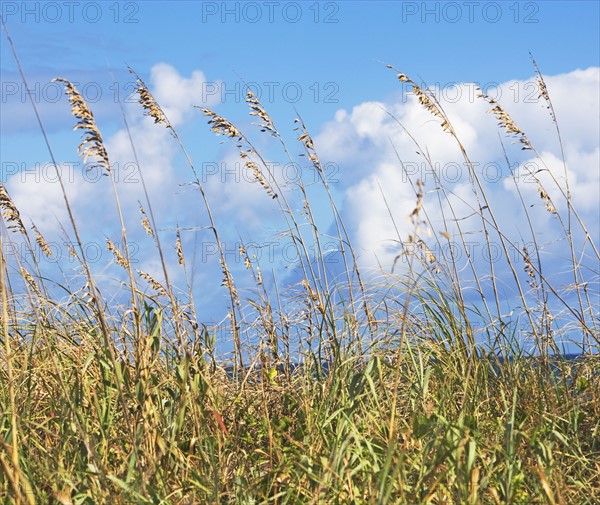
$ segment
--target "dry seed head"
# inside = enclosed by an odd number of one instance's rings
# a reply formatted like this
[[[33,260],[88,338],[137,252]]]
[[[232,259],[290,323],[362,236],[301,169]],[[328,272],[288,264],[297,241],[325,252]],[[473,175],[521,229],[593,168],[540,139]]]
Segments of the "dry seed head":
[[[413,91],[419,102],[426,110],[444,121],[445,121],[445,117],[441,112],[439,108],[431,99],[424,90],[415,84],[413,87]]]
[[[538,189],[539,194],[541,199],[544,200],[546,210],[551,213],[556,215],[557,211],[549,195],[545,192],[541,186],[539,186]]]
[[[500,124],[508,133],[516,135],[524,135],[524,133],[516,124],[510,115],[498,104],[497,104],[488,112],[492,112],[496,117]]]
[[[434,253],[432,252],[423,240],[419,240],[419,246],[424,253],[426,261],[430,263],[434,263],[436,261],[436,257]]]
[[[258,124],[260,127],[271,132],[273,134],[277,134],[272,120],[264,108],[263,108],[258,99],[252,92],[251,90],[248,90],[246,98],[246,101],[249,105],[251,109],[250,115],[259,117],[263,122]]]
[[[523,252],[524,264],[525,262],[524,270],[530,279],[528,283],[533,289],[537,286],[536,282],[535,273],[535,269],[531,261],[531,259],[526,246],[523,246],[522,250]]]
[[[224,278],[222,282],[223,286],[227,287],[233,297],[236,301],[236,303],[240,304],[239,297],[237,290],[234,283],[233,278],[225,261],[221,257],[220,262]]]
[[[314,149],[314,146],[311,138],[307,131],[303,131],[303,133],[299,136],[297,140],[303,142],[306,148],[310,150]]]
[[[165,288],[157,281],[151,276],[148,274],[139,270],[137,270],[138,275],[143,279],[147,281],[154,290],[165,296],[169,295],[168,294]]]
[[[250,161],[246,161],[245,165],[247,169],[251,170],[257,182],[259,182],[262,187],[266,190],[268,195],[274,199],[278,197],[277,193],[273,189],[264,176],[257,163]]]
[[[252,267],[250,260],[247,254],[247,252],[244,246],[240,244],[239,249],[239,253],[243,258],[246,269],[251,269]]]
[[[72,83],[66,79],[60,78],[56,78],[51,82],[60,82],[65,84],[65,92],[68,97],[72,115],[79,120],[73,128],[73,130],[84,130],[84,137],[78,148],[79,155],[84,157],[84,164],[90,156],[97,160],[97,165],[106,170],[105,176],[111,172],[110,162],[108,156],[102,137],[95,121],[94,117],[85,100]]]
[[[107,249],[112,252],[115,257],[117,264],[128,270],[129,264],[127,260],[111,240],[107,238]]]
[[[317,301],[319,297],[317,293],[313,290],[309,283],[306,279],[305,279],[301,281],[301,284],[305,289],[309,295],[312,301]]]
[[[509,134],[517,137],[520,143],[523,144],[522,150],[531,150],[532,147],[526,135],[516,124],[510,115],[493,99],[481,91],[478,95],[489,103],[493,107],[487,111],[491,113],[496,117],[499,126],[500,126]]]
[[[145,113],[153,118],[155,123],[164,124],[168,127],[170,127],[162,110],[158,105],[156,101],[153,96],[148,89],[142,86],[138,86],[137,93],[140,95],[139,102],[146,112]],[[138,82],[139,85],[139,79]]]
[[[546,84],[534,58],[531,57],[532,61],[536,74],[536,81],[538,88],[539,92],[538,99],[539,97],[543,98],[546,103],[546,107],[549,111],[552,120],[556,123],[556,119],[553,108],[547,88]]]
[[[410,215],[411,218],[417,218],[420,211],[422,207],[422,200],[420,199],[418,199],[415,207]]]
[[[176,237],[176,247],[178,258],[179,265],[184,265],[185,262],[183,253],[183,249],[181,239],[180,232],[181,231],[177,230]]]
[[[52,252],[46,241],[35,225],[31,225],[36,234],[36,236],[35,240],[38,245],[43,253],[46,257],[50,257],[52,253]]]
[[[543,98],[544,100],[548,102],[549,100],[549,95],[545,82],[540,74],[538,74],[536,79],[539,91],[539,97]]]
[[[237,138],[238,140],[242,140],[243,136],[234,125],[224,118],[209,109],[205,108],[200,108],[204,115],[210,117],[208,124],[212,125],[210,129],[218,135],[223,135],[232,138]]]
[[[426,91],[416,84],[413,80],[403,73],[398,73],[397,76],[398,80],[402,83],[408,83],[412,86],[413,92],[418,99],[419,103],[430,113],[442,120],[442,125],[441,123],[442,130],[447,132],[452,133],[452,128],[444,114],[442,112],[439,106],[428,95]],[[387,68],[394,68],[390,65],[387,65]]]
[[[138,87],[137,92],[140,97],[139,102],[145,111],[146,115],[151,117],[154,119],[154,123],[163,124],[167,126],[167,128],[171,128],[171,127],[164,113],[156,101],[154,97],[147,88],[139,83],[141,82],[138,78]]]
[[[155,123],[163,124],[168,128],[172,128],[163,111],[142,79],[137,75],[133,69],[129,68],[130,73],[135,76],[137,86],[136,91],[139,95],[139,99],[138,101],[144,110],[145,115],[147,115],[153,118]]]
[[[25,268],[21,267],[20,268],[20,273],[22,277],[27,283],[37,296],[41,296],[42,294],[38,284],[37,283],[31,275]]]
[[[541,74],[538,74],[536,80],[538,87],[539,93],[538,97],[540,97],[544,99],[546,103],[546,107],[549,111],[552,121],[556,122],[556,118],[554,112],[546,85]]]
[[[323,170],[320,162],[315,150],[314,144],[312,139],[305,125],[300,118],[296,118],[293,123],[300,123],[299,127],[294,128],[295,131],[300,129],[302,133],[297,140],[303,143],[307,152],[308,156],[310,160],[313,164],[315,170],[323,176]]]
[[[446,117],[442,112],[440,108],[436,102],[427,94],[427,92],[404,76],[407,81],[411,82],[413,88],[413,92],[417,97],[420,104],[430,113],[438,118],[442,120],[441,126],[442,130],[452,134],[452,128]]]
[[[155,236],[144,208],[140,204],[140,209],[142,216],[142,220],[141,222],[143,227],[147,234],[154,238],[155,238]]]
[[[416,184],[418,189],[417,192],[417,199],[415,207],[411,213],[408,217],[412,222],[415,227],[419,224],[419,215],[422,208],[423,196],[424,194],[423,189],[424,185],[421,179],[417,179]]]
[[[386,68],[391,69],[397,72],[396,77],[397,75],[398,80],[403,83],[406,82],[413,84],[414,84],[412,80],[405,74],[401,72],[398,72],[398,69],[397,69],[393,66],[387,63]]]
[[[3,209],[2,216],[10,223],[7,227],[15,232],[19,231],[24,234],[27,233],[21,219],[19,211],[11,199],[3,184],[0,181],[0,209]]]

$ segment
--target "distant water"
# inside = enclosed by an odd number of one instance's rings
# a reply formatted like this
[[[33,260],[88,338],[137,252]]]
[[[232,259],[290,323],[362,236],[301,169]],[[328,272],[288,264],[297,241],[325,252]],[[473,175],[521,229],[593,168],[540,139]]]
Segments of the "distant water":
[[[584,356],[576,353],[570,353],[562,355],[549,355],[550,365],[554,366],[556,372],[557,369],[556,364],[559,362],[572,362],[574,366],[577,366],[577,362],[583,362],[590,356],[588,355]],[[308,364],[304,363],[294,363],[290,363],[290,372],[293,373],[302,369]],[[327,362],[321,362],[321,373],[325,376],[328,374],[331,364]],[[234,373],[234,365],[228,365],[224,367],[224,369],[228,376],[233,377]],[[528,356],[518,358],[527,361],[541,361],[541,356]],[[280,373],[284,373],[286,365],[282,364],[278,364],[275,368]],[[506,360],[506,359],[498,355],[498,363],[503,364]],[[260,366],[254,368],[255,373],[259,373],[261,370]],[[511,362],[514,358],[511,357],[507,359]],[[314,363],[310,363],[309,366],[314,367]],[[249,367],[245,367],[245,371],[247,371]],[[599,356],[595,354],[592,356],[596,357]]]

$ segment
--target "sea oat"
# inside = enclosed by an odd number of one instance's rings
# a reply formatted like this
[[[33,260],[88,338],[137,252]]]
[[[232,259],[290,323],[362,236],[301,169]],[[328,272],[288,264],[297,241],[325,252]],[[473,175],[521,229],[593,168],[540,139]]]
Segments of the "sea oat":
[[[540,197],[545,203],[545,207],[547,211],[555,215],[557,214],[557,211],[550,197],[543,188],[542,188],[540,184],[538,187],[538,191],[540,195]]]
[[[183,253],[183,249],[179,228],[176,233],[176,248],[178,259],[179,265],[184,265],[185,261]]]
[[[421,238],[418,242],[418,244],[419,248],[423,251],[426,261],[430,263],[434,263],[436,260],[436,256],[422,239]]]
[[[431,99],[423,89],[417,85],[413,83],[413,92],[418,99],[419,103],[429,112],[439,118],[445,121],[445,118],[438,106]]]
[[[23,278],[35,293],[37,296],[41,296],[42,294],[38,284],[37,283],[28,271],[22,267],[20,267],[20,271],[21,275]]]
[[[155,238],[155,236],[154,232],[151,227],[149,220],[145,211],[145,210],[141,204],[140,205],[140,209],[142,216],[142,220],[141,222],[143,227],[147,234],[154,238]]]
[[[112,241],[107,238],[107,249],[112,252],[115,257],[117,264],[128,270],[129,264],[127,260],[115,245]]]
[[[318,294],[314,291],[309,282],[305,279],[301,281],[301,284],[305,289],[309,295],[312,301],[317,301],[319,297],[318,298]]]
[[[136,91],[139,96],[139,103],[145,111],[144,114],[153,118],[156,125],[157,124],[162,124],[172,129],[171,125],[163,111],[152,94],[149,90],[144,82],[133,69],[129,68],[130,73],[135,76],[137,86]]]
[[[154,290],[165,296],[168,296],[167,290],[157,281],[151,276],[143,271],[137,270],[138,275],[143,279],[147,281]]]
[[[240,255],[243,259],[246,269],[251,269],[252,265],[246,251],[245,247],[241,244],[239,247],[239,253]]]
[[[535,273],[535,269],[532,263],[527,247],[525,246],[522,247],[524,262],[525,264],[524,269],[529,278],[528,283],[532,289],[536,289],[537,285]]]
[[[536,81],[538,88],[539,93],[538,98],[543,98],[546,103],[546,107],[549,111],[552,121],[556,124],[556,118],[551,100],[548,92],[547,87],[542,75],[536,62],[532,56],[532,63],[534,67],[536,74]]]
[[[248,90],[246,98],[246,101],[249,105],[251,109],[250,115],[256,116],[263,120],[257,125],[262,128],[262,131],[269,131],[274,137],[277,133],[272,121],[270,117],[264,108],[263,108],[258,99],[252,92],[253,91]]]
[[[11,199],[3,184],[0,181],[0,209],[3,209],[2,216],[10,223],[7,227],[15,232],[19,231],[24,234],[27,233],[21,219],[19,211]]]
[[[35,225],[32,225],[32,229],[36,232],[36,236],[35,240],[38,245],[43,253],[46,257],[50,257],[52,253],[52,252],[46,241]]]
[[[256,266],[257,285],[262,285],[263,283],[263,279],[261,270],[259,265]]]
[[[411,213],[409,217],[413,219],[413,221],[417,219],[420,213],[422,206],[423,194],[423,190],[424,184],[420,179],[415,182],[418,188],[417,195],[417,201],[415,207]]]
[[[531,150],[532,147],[526,135],[516,124],[512,117],[504,110],[502,106],[493,99],[484,93],[479,89],[478,97],[482,98],[488,102],[493,107],[487,111],[490,112],[496,117],[499,126],[501,126],[508,134],[517,138],[519,142],[523,145],[522,150]]]
[[[447,118],[436,101],[431,98],[426,90],[422,88],[415,82],[405,74],[400,72],[396,74],[398,79],[401,83],[408,83],[412,88],[413,93],[417,98],[420,104],[429,112],[440,119],[442,121],[441,126],[442,130],[453,134],[452,128]],[[391,65],[387,65],[387,68],[394,69]]]
[[[221,285],[225,286],[230,292],[235,301],[238,305],[242,305],[241,304],[238,293],[234,283],[233,278],[227,265],[225,261],[221,257],[220,262],[224,278]]]
[[[101,134],[96,124],[94,117],[85,100],[70,81],[62,78],[56,78],[51,82],[60,82],[65,84],[65,92],[68,96],[72,114],[80,121],[72,128],[75,130],[84,130],[84,136],[83,140],[78,147],[79,154],[84,157],[84,164],[90,156],[96,158],[98,164],[94,165],[105,169],[108,174],[111,170],[110,163]]]
[[[209,121],[207,123],[211,126],[211,130],[218,135],[223,135],[232,138],[238,138],[239,141],[243,138],[242,135],[234,125],[224,118],[209,109],[205,108],[200,108],[204,115],[210,117]]]
[[[415,206],[413,210],[407,217],[411,222],[413,226],[416,234],[420,232],[420,225],[426,225],[426,221],[421,219],[420,218],[423,202],[424,190],[423,192],[424,184],[420,179],[416,181],[417,188],[417,200]],[[425,231],[430,234],[430,230],[426,227]]]
[[[253,174],[256,180],[266,191],[268,195],[274,199],[278,197],[277,193],[273,189],[264,176],[257,163],[250,161],[246,161],[245,165]]]
[[[317,155],[312,138],[308,132],[305,125],[300,118],[296,118],[293,123],[300,123],[299,127],[294,128],[295,131],[300,129],[302,133],[297,139],[299,141],[303,143],[307,152],[308,156],[314,167],[319,173],[323,174],[323,170]]]

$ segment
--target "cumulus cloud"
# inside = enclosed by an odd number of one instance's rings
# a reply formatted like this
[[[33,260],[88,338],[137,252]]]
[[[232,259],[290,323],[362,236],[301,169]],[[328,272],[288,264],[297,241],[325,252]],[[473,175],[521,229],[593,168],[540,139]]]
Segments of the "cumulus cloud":
[[[152,92],[157,101],[161,106],[172,124],[178,125],[186,119],[188,119],[193,111],[193,106],[205,103],[207,95],[206,90],[206,79],[204,73],[198,70],[193,71],[189,78],[184,77],[173,67],[166,63],[159,63],[152,67],[151,72]]]
[[[119,218],[110,177],[116,182],[121,208],[133,247],[137,249],[137,242],[143,240],[144,233],[140,225],[139,201],[146,205],[142,184],[142,175],[157,217],[167,216],[157,225],[175,228],[179,215],[190,215],[192,192],[184,192],[181,185],[191,178],[190,172],[177,169],[178,147],[169,130],[145,116],[137,103],[126,103],[126,109],[131,135],[137,158],[134,154],[128,130],[122,128],[104,138],[111,163],[111,173],[108,177],[92,166],[91,159],[84,165],[81,159],[74,163],[59,162],[59,170],[80,231],[86,241],[92,241],[105,249],[104,236],[118,240],[120,236]],[[5,184],[26,223],[34,222],[49,242],[64,243],[64,231],[71,232],[67,214],[56,172],[50,162],[29,167],[8,177]],[[192,104],[200,102],[205,75],[197,70],[188,77],[182,76],[171,65],[159,64],[152,68],[148,85],[174,125],[182,124],[191,118]],[[79,134],[73,133],[74,143]],[[98,125],[101,131],[104,127],[99,121]]]
[[[440,128],[440,121],[425,110],[412,95],[402,94],[398,100],[387,102],[366,102],[355,106],[351,111],[339,110],[314,141],[323,158],[339,161],[344,178],[341,182],[345,191],[344,212],[365,266],[383,265],[388,272],[400,248],[393,247],[394,241],[406,240],[414,227],[408,217],[416,202],[415,189],[410,185],[420,178],[425,184],[424,204],[429,217],[440,229],[456,234],[456,222],[448,219],[450,206],[454,208],[463,230],[473,235],[482,229],[481,219],[462,219],[476,212],[480,205],[471,187],[467,165],[455,140]],[[529,151],[523,151],[497,126],[495,117],[487,112],[491,105],[476,97],[475,86],[469,83],[454,85],[452,91],[436,89],[441,106],[449,117],[485,189],[499,223],[504,230],[512,230],[515,241],[528,233],[513,176],[519,183],[519,188],[536,222],[536,230],[544,232],[554,227],[552,215],[546,211],[538,191],[537,177],[561,211],[567,207],[558,185],[565,189],[565,172],[556,130],[544,102],[539,99],[534,77],[528,80],[507,82],[490,91],[526,133],[538,151],[542,161]],[[599,99],[598,94],[600,69],[596,67],[544,78],[558,118],[565,155],[568,179],[575,207],[592,223],[597,222],[600,180],[599,165]],[[500,139],[507,151],[508,165],[505,159]],[[445,185],[446,193],[439,192],[440,185]]]

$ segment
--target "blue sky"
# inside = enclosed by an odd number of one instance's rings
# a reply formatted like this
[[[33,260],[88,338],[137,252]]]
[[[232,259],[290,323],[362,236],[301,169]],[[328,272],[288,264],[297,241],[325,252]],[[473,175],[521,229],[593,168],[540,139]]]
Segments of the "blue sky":
[[[486,106],[471,96],[475,84],[501,92],[503,104],[532,138],[552,169],[563,170],[553,125],[531,88],[535,78],[528,53],[532,53],[547,81],[561,123],[573,190],[593,237],[598,241],[599,91],[600,3],[593,1],[485,2],[159,2],[2,2],[2,11],[59,163],[66,165],[74,205],[89,243],[118,235],[114,211],[102,183],[85,174],[76,153],[78,141],[65,97],[51,79],[61,76],[77,83],[91,106],[123,183],[123,197],[132,229],[138,226],[137,203],[140,187],[124,183],[137,178],[117,101],[131,101],[133,80],[126,67],[131,66],[145,80],[178,129],[205,182],[213,207],[231,251],[240,240],[255,241],[274,254],[274,262],[263,267],[283,268],[283,278],[294,279],[293,262],[288,261],[279,242],[282,219],[265,195],[241,176],[236,150],[216,139],[195,105],[210,107],[246,131],[253,130],[244,100],[244,83],[250,83],[288,141],[294,143],[293,120],[298,112],[306,123],[324,162],[331,164],[332,186],[365,269],[375,271],[380,264],[388,271],[397,252],[393,247],[396,229],[383,203],[381,187],[394,210],[403,240],[410,231],[405,218],[414,204],[414,192],[397,167],[396,150],[416,178],[426,179],[423,163],[388,112],[403,121],[439,162],[457,193],[467,199],[464,172],[453,180],[449,174],[457,162],[455,148],[385,65],[391,64],[414,79],[441,90],[443,101],[476,162],[487,171],[500,167],[503,157],[494,118],[486,112]],[[62,236],[58,222],[65,218],[56,182],[50,175],[49,156],[24,91],[5,34],[1,38],[2,115],[0,120],[2,180],[22,210],[51,239]],[[143,117],[136,103],[125,103],[125,108],[166,240],[172,243],[175,226],[205,228],[205,216],[189,183],[193,177],[169,134]],[[506,170],[491,182],[490,199],[499,206],[498,220],[515,232],[515,241],[527,242],[527,229],[515,225],[524,221]],[[219,275],[210,246],[201,247],[206,231],[183,233],[184,244],[190,251],[197,246],[197,282],[218,285]],[[547,244],[558,240],[532,183],[524,190]],[[132,232],[142,268],[159,276],[156,259],[148,260],[143,232]],[[276,167],[285,167],[285,156],[263,135],[253,137]],[[317,188],[310,189],[322,229],[331,231],[332,219]],[[212,291],[195,288],[210,318],[220,318]],[[510,162],[521,169],[532,157],[513,148]],[[109,276],[110,255],[100,255],[98,274]],[[563,248],[547,246],[548,256],[555,262],[567,254]],[[426,188],[435,186],[430,172]]]
[[[398,89],[381,62],[389,63],[429,82],[501,82],[511,79],[524,79],[532,75],[528,52],[532,52],[544,72],[552,75],[597,64],[599,60],[598,37],[599,3],[594,1],[490,2],[299,2],[112,2],[82,2],[76,6],[63,2],[19,2],[3,1],[2,11],[29,75],[64,75],[112,82],[106,67],[111,66],[119,80],[129,81],[125,65],[131,65],[144,77],[155,63],[168,62],[184,76],[199,68],[210,81],[224,80],[232,90],[242,80],[259,83],[266,93],[269,81],[275,83],[273,105],[289,115],[291,107],[281,89],[286,83],[300,83],[302,94],[299,104],[307,121],[318,126],[340,107],[348,107],[367,100],[386,98]],[[16,68],[3,38],[2,69],[4,78],[12,79]],[[10,123],[1,125],[10,132]],[[104,95],[116,92],[106,89]]]

